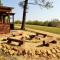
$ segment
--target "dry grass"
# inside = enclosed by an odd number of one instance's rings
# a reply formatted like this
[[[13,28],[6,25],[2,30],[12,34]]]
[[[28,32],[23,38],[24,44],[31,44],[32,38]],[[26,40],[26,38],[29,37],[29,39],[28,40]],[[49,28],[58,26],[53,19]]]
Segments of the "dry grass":
[[[21,47],[25,49],[26,53],[25,55],[19,55],[18,57],[16,54],[15,56],[12,55],[12,56],[9,56],[4,54],[0,55],[0,60],[7,60],[8,59],[8,60],[57,60],[60,59],[60,41],[58,42],[58,39],[56,44],[49,43],[49,47],[46,47],[46,46],[40,47],[41,46],[37,47],[38,45],[41,45],[43,40],[45,40],[47,42],[53,39],[50,37],[48,38],[47,36],[46,38],[42,38],[39,40],[32,39],[32,40],[26,40],[23,45],[19,46],[19,49]],[[29,35],[29,34],[35,34],[31,32],[28,32],[28,31],[20,31],[20,30],[17,30],[17,32],[16,31],[15,32],[13,32],[13,34],[17,34],[18,35],[18,33],[21,33],[22,32],[24,37]],[[11,48],[10,49],[11,53],[12,51]],[[16,38],[19,38],[19,36],[16,37]],[[17,47],[17,46],[14,46],[14,47]],[[20,51],[21,51],[21,48]],[[6,47],[6,46],[5,46]],[[11,46],[12,47],[12,46]],[[8,47],[9,48],[9,47]],[[4,49],[5,50],[5,49]]]

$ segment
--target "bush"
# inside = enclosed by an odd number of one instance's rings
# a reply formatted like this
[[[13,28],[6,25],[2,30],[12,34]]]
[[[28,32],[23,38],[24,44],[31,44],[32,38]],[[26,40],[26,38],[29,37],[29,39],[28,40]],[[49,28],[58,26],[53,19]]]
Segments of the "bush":
[[[45,22],[39,21],[27,21],[26,24],[35,25],[45,26],[54,27],[60,27],[60,21],[57,19],[55,19],[51,21],[43,21]]]
[[[17,20],[13,23],[17,24],[21,24],[21,21]]]
[[[46,22],[43,22],[43,26],[48,26],[49,22],[48,21],[44,21]]]
[[[43,23],[42,21],[27,21],[26,24],[35,25],[41,25],[42,27]]]
[[[54,21],[50,21],[48,25],[49,26],[53,27],[57,27],[60,26],[60,21],[56,20],[52,20]]]
[[[56,27],[60,27],[60,21],[58,19],[54,19],[50,21],[43,21],[45,22],[39,21],[35,20],[37,21],[27,21],[26,24],[35,25],[43,26]],[[17,24],[21,24],[21,21],[17,20],[13,23]]]

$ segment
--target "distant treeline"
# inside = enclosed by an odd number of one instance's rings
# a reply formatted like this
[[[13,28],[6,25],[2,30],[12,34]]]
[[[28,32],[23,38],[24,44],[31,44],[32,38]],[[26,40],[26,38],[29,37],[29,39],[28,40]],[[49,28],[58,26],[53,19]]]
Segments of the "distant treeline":
[[[56,19],[49,21],[43,21],[45,22],[41,21],[36,21],[38,20],[34,21],[27,21],[26,24],[33,25],[45,26],[54,27],[60,27],[60,21]],[[15,24],[21,24],[21,21],[17,21],[19,20],[15,21]]]

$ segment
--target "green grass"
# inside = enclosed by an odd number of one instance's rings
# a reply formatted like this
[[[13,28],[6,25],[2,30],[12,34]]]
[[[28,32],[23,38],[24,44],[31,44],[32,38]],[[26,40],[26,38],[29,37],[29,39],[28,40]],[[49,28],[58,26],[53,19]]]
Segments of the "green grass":
[[[43,26],[31,25],[26,25],[26,28],[32,28],[30,29],[40,30],[53,33],[58,34],[60,34],[60,28],[54,27],[49,27]],[[19,26],[19,29],[21,25],[17,25],[19,24],[15,25],[15,26]]]
[[[36,30],[40,30],[53,33],[60,34],[60,28],[54,27],[49,27],[43,26],[31,25],[26,25],[27,28],[35,29]]]

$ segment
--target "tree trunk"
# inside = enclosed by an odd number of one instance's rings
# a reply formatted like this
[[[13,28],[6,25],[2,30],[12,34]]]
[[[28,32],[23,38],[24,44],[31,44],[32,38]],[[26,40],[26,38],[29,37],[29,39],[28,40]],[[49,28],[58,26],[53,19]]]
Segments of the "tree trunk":
[[[25,28],[25,23],[26,17],[26,13],[28,2],[28,0],[25,0],[24,3],[23,12],[23,16],[22,21],[21,30],[24,30]]]

